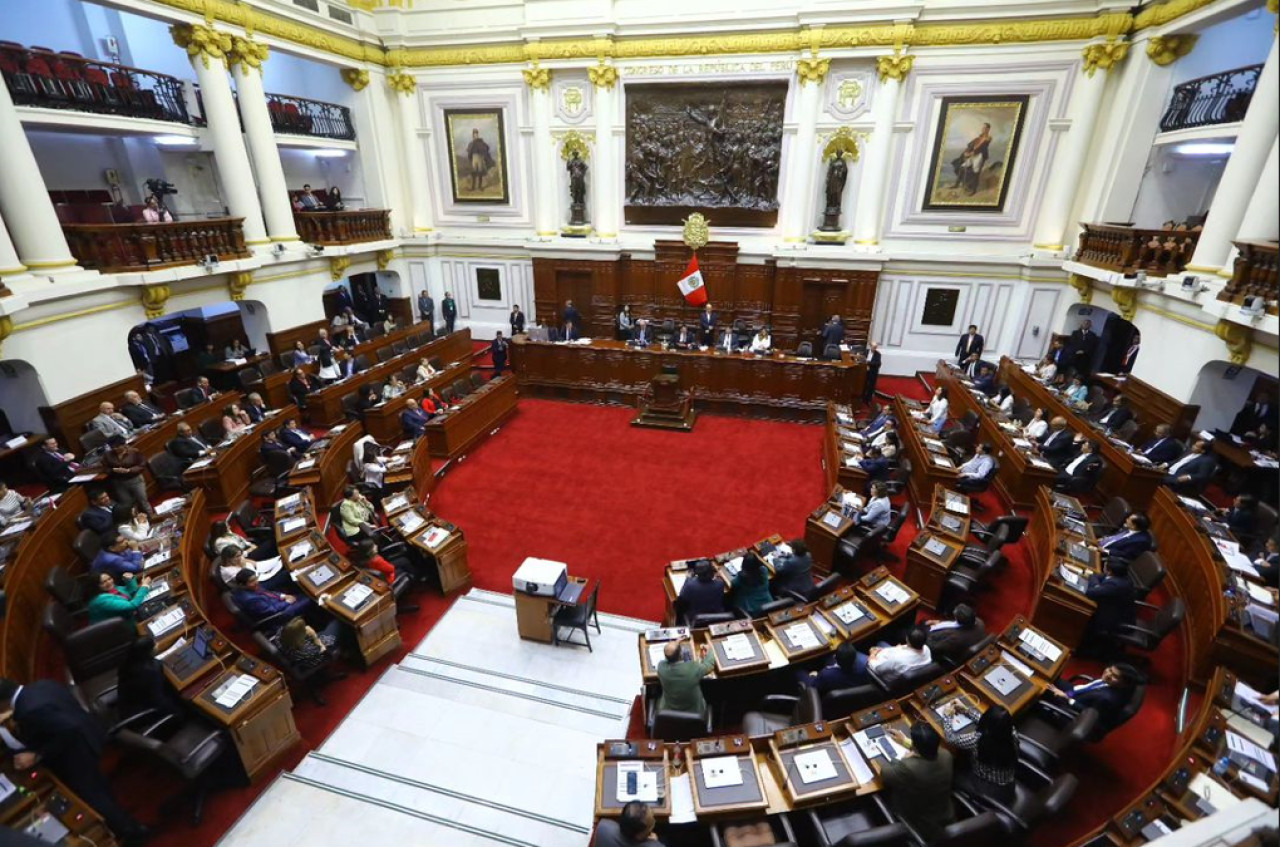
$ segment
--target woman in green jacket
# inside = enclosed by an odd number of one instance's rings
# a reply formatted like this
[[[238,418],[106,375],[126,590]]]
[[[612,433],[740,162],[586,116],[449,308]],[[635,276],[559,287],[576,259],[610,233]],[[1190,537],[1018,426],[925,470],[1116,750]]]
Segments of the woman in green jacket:
[[[143,575],[140,582],[130,575],[122,585],[117,585],[110,573],[103,570],[98,577],[96,594],[89,602],[87,607],[90,624],[114,618],[119,618],[130,621],[135,620],[136,609],[148,598],[151,578]]]
[[[770,590],[768,573],[763,563],[754,552],[748,552],[744,557],[740,571],[733,579],[731,585],[734,604],[746,614],[752,617],[759,615],[761,607],[773,600]]]

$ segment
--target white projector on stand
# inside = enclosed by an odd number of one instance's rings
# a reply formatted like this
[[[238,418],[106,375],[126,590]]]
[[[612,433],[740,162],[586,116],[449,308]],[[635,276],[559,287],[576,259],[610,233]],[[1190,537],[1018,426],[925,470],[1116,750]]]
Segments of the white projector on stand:
[[[561,593],[568,581],[567,564],[533,557],[528,557],[513,574],[513,588],[517,591],[539,596],[556,597]]]

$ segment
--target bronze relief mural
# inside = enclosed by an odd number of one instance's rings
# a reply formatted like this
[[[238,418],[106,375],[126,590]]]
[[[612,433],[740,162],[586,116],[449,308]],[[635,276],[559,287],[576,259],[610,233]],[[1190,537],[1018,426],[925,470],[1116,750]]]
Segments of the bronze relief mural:
[[[679,225],[691,212],[701,212],[718,226],[773,227],[779,206],[778,189],[784,113],[788,84],[781,81],[725,84],[660,84],[628,85],[626,89],[626,223],[631,224]]]

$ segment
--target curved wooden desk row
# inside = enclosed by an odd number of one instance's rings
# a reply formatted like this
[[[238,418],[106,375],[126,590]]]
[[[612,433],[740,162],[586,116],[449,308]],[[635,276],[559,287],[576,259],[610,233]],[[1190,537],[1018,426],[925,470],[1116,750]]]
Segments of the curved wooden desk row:
[[[55,836],[63,830],[67,833],[59,843],[72,845],[91,844],[97,847],[114,847],[118,843],[97,812],[83,801],[48,770],[37,767],[22,772],[14,768],[11,756],[5,756],[0,774],[12,784],[12,788],[5,786],[5,791],[11,791],[0,803],[0,827],[21,832],[39,833]]]
[[[1147,843],[1186,822],[1197,820],[1224,809],[1246,797],[1255,797],[1273,806],[1277,803],[1277,783],[1274,773],[1267,779],[1258,780],[1249,773],[1243,774],[1239,759],[1230,759],[1223,773],[1215,772],[1214,767],[1228,753],[1230,745],[1244,738],[1265,749],[1271,742],[1271,732],[1261,725],[1256,712],[1240,701],[1235,675],[1219,667],[1211,678],[1196,714],[1181,733],[1171,764],[1152,782],[1151,787],[1100,828],[1077,841],[1076,845],[1128,847]]]
[[[667,366],[678,369],[683,389],[691,391],[698,410],[820,420],[829,401],[849,404],[862,393],[866,370],[865,362],[846,353],[838,361],[804,360],[778,352],[765,356],[665,349],[655,346],[639,350],[619,341],[592,339],[587,343],[552,343],[531,341],[520,335],[512,345],[512,363],[522,389],[535,396],[603,402],[633,406],[651,379]]]
[[[264,432],[282,427],[286,420],[297,417],[298,411],[295,406],[289,405],[273,411],[263,421],[253,425],[213,448],[213,453],[194,462],[184,471],[183,478],[192,485],[204,489],[207,508],[217,511],[230,511],[247,495],[255,472],[262,466],[263,461],[259,450]]]
[[[416,499],[401,491],[384,499],[382,505],[389,524],[402,539],[434,561],[442,593],[447,594],[466,587],[471,580],[467,556],[468,548],[464,532],[454,524],[432,514],[421,502],[421,495]],[[419,447],[424,442],[420,438]]]
[[[844,404],[828,403],[823,446],[823,468],[826,487],[829,492],[838,485],[847,490],[858,492],[866,491],[869,476],[857,465],[857,460],[849,446],[860,443],[855,426],[855,419],[850,406]]]
[[[999,376],[1016,397],[1044,410],[1046,418],[1063,416],[1071,430],[1097,442],[1106,466],[1099,484],[1099,490],[1107,497],[1122,496],[1136,509],[1146,508],[1163,481],[1165,473],[1138,459],[1123,446],[1105,437],[1101,430],[1095,428],[1062,399],[1011,359],[1005,357],[1001,359]]]
[[[326,386],[307,396],[306,407],[307,420],[312,426],[326,427],[338,424],[346,417],[341,398],[370,383],[386,381],[391,374],[399,373],[411,365],[415,365],[423,358],[439,357],[443,362],[469,361],[472,352],[470,330],[462,329],[442,338],[436,339],[344,379]]]
[[[893,403],[893,414],[897,422],[901,448],[899,462],[909,462],[908,489],[912,500],[918,505],[931,501],[933,494],[938,487],[953,488],[958,477],[956,466],[949,456],[941,439],[912,413],[923,414],[925,405],[895,395]]]
[[[391,587],[385,581],[358,570],[332,548],[319,528],[313,499],[308,492],[299,492],[276,501],[275,532],[279,554],[299,588],[318,605],[353,630],[364,664],[369,666],[402,645],[395,618],[396,606]]]
[[[998,703],[1016,715],[1028,709],[1056,677],[1067,657],[1066,649],[1054,644],[1060,655],[1053,662],[1031,657],[1022,638],[1031,631],[1022,618],[1015,620],[989,649],[962,668],[943,675],[907,695],[844,717],[786,729],[767,737],[751,738],[740,734],[697,740],[688,745],[664,744],[660,741],[606,742],[597,748],[596,817],[618,815],[625,802],[619,798],[618,765],[639,760],[645,770],[657,772],[659,784],[667,789],[653,806],[659,817],[670,816],[673,781],[687,774],[698,818],[748,814],[776,814],[808,806],[832,803],[875,792],[883,786],[878,777],[884,751],[866,735],[866,730],[894,724],[905,731],[911,720],[926,720],[944,734],[942,709],[958,697],[980,711]],[[736,757],[743,779],[739,785],[719,787],[709,783],[701,759]],[[795,758],[810,753],[829,762],[835,775],[806,780]],[[700,630],[694,633],[695,642],[710,640],[720,664],[725,637]],[[990,680],[1008,674],[1017,684],[1003,695]],[[641,651],[643,662],[647,652],[642,634]]]
[[[507,374],[487,382],[462,399],[457,405],[433,417],[426,425],[424,435],[431,457],[452,458],[463,453],[488,435],[516,412],[517,400],[517,381],[515,375]]]
[[[460,379],[471,380],[471,358],[469,354],[460,360],[444,362],[445,366],[440,372],[424,381],[407,383],[405,394],[392,400],[382,402],[364,412],[363,426],[366,432],[380,441],[389,441],[406,436],[399,416],[406,410],[408,399],[421,400],[429,389],[438,393]]]
[[[355,444],[366,436],[361,423],[346,423],[331,428],[322,439],[314,443],[311,450],[296,463],[288,478],[289,486],[311,489],[314,502],[327,505],[337,502],[349,481],[348,464],[355,459]],[[426,440],[420,438],[416,442],[407,439],[397,442],[393,448],[384,482],[388,486],[412,485],[420,501],[425,499],[435,487],[435,477],[432,471]]]

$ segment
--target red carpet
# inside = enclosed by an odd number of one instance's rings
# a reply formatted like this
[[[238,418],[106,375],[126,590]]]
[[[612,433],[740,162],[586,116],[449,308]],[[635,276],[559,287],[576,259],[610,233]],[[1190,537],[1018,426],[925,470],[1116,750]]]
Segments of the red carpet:
[[[467,534],[474,586],[510,592],[510,576],[524,557],[532,555],[567,562],[572,573],[600,580],[602,610],[657,621],[663,615],[661,572],[670,559],[716,553],[755,542],[768,534],[800,535],[806,515],[823,499],[820,426],[703,416],[689,434],[632,428],[628,409],[522,399],[519,413],[493,438],[448,470],[430,506],[460,525]],[[1176,684],[1182,649],[1179,639],[1169,639],[1155,657],[1152,683],[1142,715],[1098,745],[1089,746],[1071,767],[1082,777],[1078,796],[1058,818],[1036,830],[1033,841],[1037,847],[1063,846],[1102,823],[1138,795],[1168,763],[1175,740],[1173,721],[1180,690]],[[304,741],[284,765],[289,768],[326,737],[377,678],[385,664],[329,686],[327,707],[298,703],[294,713]],[[211,797],[202,826],[194,829],[181,822],[153,842],[161,847],[211,846],[270,781],[268,777],[250,788],[219,793]],[[1030,608],[1034,590],[1020,546],[1006,549],[1011,563],[1004,576],[978,598],[979,612],[992,630],[1002,628],[1013,616]],[[121,795],[150,822],[159,800],[155,776],[136,760],[120,768]],[[415,645],[449,607],[450,600],[423,594],[421,612],[399,618],[406,649]],[[879,389],[923,399],[928,391],[918,379],[885,377]],[[889,566],[900,575],[902,555],[917,532],[914,511],[892,548],[897,561]],[[991,493],[982,496],[988,520],[1006,511]],[[1097,673],[1098,663],[1075,662],[1070,671]]]

